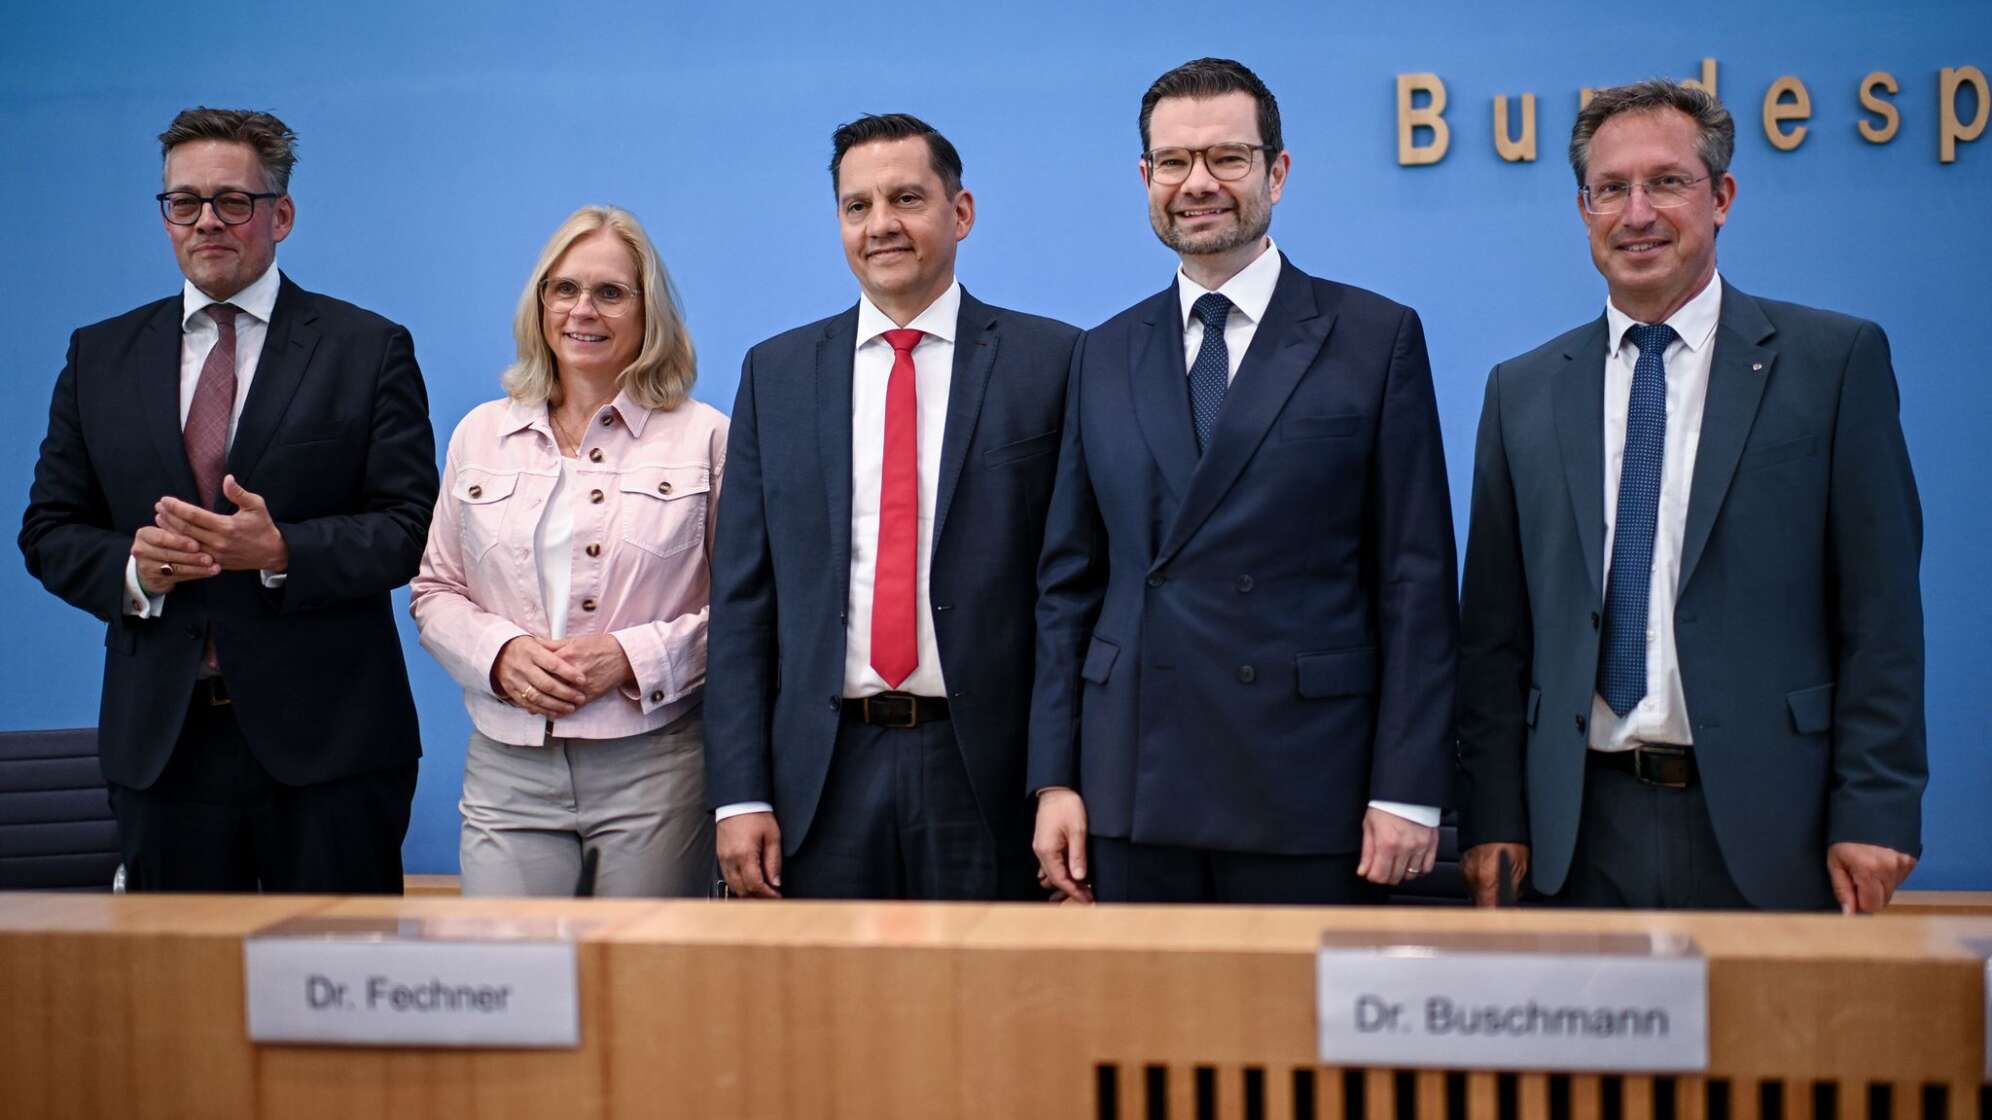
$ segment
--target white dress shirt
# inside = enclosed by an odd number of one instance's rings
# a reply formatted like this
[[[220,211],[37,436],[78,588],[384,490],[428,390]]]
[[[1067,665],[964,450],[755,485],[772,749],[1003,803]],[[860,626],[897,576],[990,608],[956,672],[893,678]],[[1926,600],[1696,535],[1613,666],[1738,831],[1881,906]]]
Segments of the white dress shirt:
[[[852,698],[872,695],[890,688],[870,665],[870,644],[882,475],[887,386],[896,355],[883,333],[900,327],[861,294],[858,306],[852,387],[850,552],[843,696]],[[962,290],[957,280],[904,328],[924,332],[912,352],[915,372],[917,416],[918,514],[915,617],[918,664],[896,690],[921,696],[946,697],[931,609],[930,578],[933,524]],[[744,813],[773,811],[766,802],[742,802],[719,807],[714,816],[719,821]]]
[[[236,390],[227,435],[227,446],[231,448],[260,358],[280,286],[280,272],[274,262],[258,279],[226,301],[214,300],[188,280],[183,282],[182,339],[179,384],[179,424],[183,430],[202,369],[220,334],[208,306],[225,301],[241,312],[235,317]],[[156,617],[163,612],[165,596],[146,593],[139,580],[135,556],[127,561],[125,614],[140,618]],[[261,577],[266,587],[282,586],[284,574],[264,572]]]
[[[1214,290],[1233,303],[1223,330],[1228,362],[1227,381],[1235,380],[1244,356],[1254,338],[1276,288],[1282,265],[1276,245],[1268,237],[1263,251],[1253,261]],[[1197,299],[1210,292],[1179,269],[1177,284],[1184,331],[1185,370],[1193,367],[1204,336],[1204,322],[1193,311]],[[1429,828],[1438,826],[1441,814],[1439,807],[1373,800],[1368,805]]]
[[[1624,751],[1646,743],[1693,744],[1676,646],[1674,620],[1686,519],[1720,311],[1722,286],[1719,275],[1665,321],[1678,335],[1664,352],[1666,421],[1661,483],[1652,554],[1646,633],[1647,694],[1623,719],[1595,694],[1587,732],[1591,750]],[[1631,385],[1639,350],[1625,336],[1637,322],[1608,301],[1606,312],[1608,333],[1604,375],[1604,580],[1609,581],[1619,483],[1624,452]]]
[[[578,492],[573,458],[560,454],[559,471],[535,529],[534,552],[543,604],[547,607],[548,638],[558,640],[567,637],[568,609],[554,609],[554,604],[567,604],[571,598],[574,515],[573,501]]]

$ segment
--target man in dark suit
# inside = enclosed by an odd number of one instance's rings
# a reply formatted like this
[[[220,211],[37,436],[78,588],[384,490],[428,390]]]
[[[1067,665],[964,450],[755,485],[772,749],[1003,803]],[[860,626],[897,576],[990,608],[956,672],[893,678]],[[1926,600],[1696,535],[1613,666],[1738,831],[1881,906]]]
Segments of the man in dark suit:
[[[420,742],[388,593],[415,574],[438,484],[425,392],[407,331],[357,307],[302,290],[277,271],[274,247],[290,233],[296,211],[287,190],[295,134],[266,112],[188,109],[162,135],[165,188],[158,204],[185,280],[181,293],[75,332],[59,378],[19,540],[28,568],[50,591],[109,624],[98,742],[132,889],[397,893]]]
[[[1491,371],[1480,425],[1463,596],[1460,728],[1462,869],[1481,902],[1501,893],[1500,865],[1560,903],[1611,907],[1880,909],[1915,862],[1926,776],[1919,565],[1922,522],[1886,339],[1873,323],[1744,294],[1716,274],[1715,243],[1735,196],[1733,120],[1711,94],[1667,81],[1601,90],[1579,115],[1569,149],[1594,262],[1608,283],[1605,315]]]
[[[954,146],[913,116],[866,116],[835,131],[831,169],[846,256],[863,292],[857,307],[757,344],[744,361],[729,441],[726,497],[718,505],[707,686],[708,794],[716,806],[718,858],[731,891],[748,896],[981,899],[1025,896],[1034,886],[1023,764],[1033,635],[1034,571],[1052,479],[1068,369],[1077,331],[1063,324],[990,306],[970,297],[954,278],[956,248],[975,220]]]
[[[1163,74],[1141,100],[1142,164],[1153,228],[1182,262],[1173,284],[1086,334],[1074,372],[1043,561],[1029,783],[1039,797],[1035,843],[1047,879],[1068,895],[1123,901],[1360,902],[1433,866],[1439,806],[1447,800],[1456,626],[1454,549],[1440,433],[1422,330],[1415,312],[1372,293],[1306,275],[1282,256],[1265,235],[1290,169],[1273,96],[1245,66],[1204,58]]]

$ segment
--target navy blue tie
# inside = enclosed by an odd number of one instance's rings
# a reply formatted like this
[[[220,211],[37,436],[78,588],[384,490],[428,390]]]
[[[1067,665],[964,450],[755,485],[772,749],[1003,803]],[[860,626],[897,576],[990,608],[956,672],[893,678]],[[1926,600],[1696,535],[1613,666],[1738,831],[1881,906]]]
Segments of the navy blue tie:
[[[1215,293],[1208,293],[1196,299],[1192,311],[1205,324],[1198,352],[1189,372],[1189,389],[1199,454],[1207,447],[1226,393],[1229,379],[1228,353],[1224,338],[1225,325],[1233,305],[1226,297]]]
[[[1607,584],[1597,688],[1612,711],[1622,719],[1648,693],[1646,637],[1650,587],[1666,433],[1665,349],[1677,337],[1671,326],[1634,324],[1626,333],[1640,353],[1635,365],[1627,411],[1625,445],[1614,517],[1614,538]]]

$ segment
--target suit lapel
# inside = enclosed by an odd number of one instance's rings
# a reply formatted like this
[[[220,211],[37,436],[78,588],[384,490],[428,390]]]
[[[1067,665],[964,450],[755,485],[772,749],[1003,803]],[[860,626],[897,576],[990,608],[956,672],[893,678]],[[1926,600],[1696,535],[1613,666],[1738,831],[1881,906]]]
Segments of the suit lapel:
[[[1755,418],[1777,352],[1761,345],[1775,330],[1754,299],[1725,284],[1684,530],[1679,587],[1685,588],[1694,573],[1728,489]]]
[[[1166,564],[1213,511],[1249,463],[1301,379],[1317,359],[1335,317],[1316,308],[1313,280],[1284,259],[1273,297],[1226,395],[1209,443],[1192,474],[1182,503],[1159,548],[1155,564]],[[1176,392],[1184,415],[1183,430],[1188,434],[1186,375],[1178,374]],[[1178,328],[1175,349],[1181,368],[1181,332]]]
[[[177,296],[163,302],[137,340],[133,357],[139,383],[139,396],[144,426],[150,433],[167,482],[168,493],[192,504],[199,505],[197,484],[187,460],[180,416],[180,389],[183,299]]]
[[[1556,432],[1572,509],[1584,555],[1584,564],[1599,602],[1603,596],[1604,485],[1603,476],[1604,371],[1607,349],[1607,321],[1602,315],[1566,349],[1555,393]]]
[[[971,446],[1000,342],[993,311],[962,289],[956,332],[947,411],[942,442],[931,548],[938,551],[954,495]]]
[[[816,349],[815,388],[820,474],[824,482],[831,554],[827,559],[837,590],[836,602],[840,605],[848,600],[852,472],[852,386],[857,314],[856,306],[832,320]]]
[[[319,337],[315,324],[317,316],[311,297],[286,277],[282,279],[260,358],[227,457],[228,470],[246,487],[256,489],[247,482],[274,435],[305,374]]]
[[[1130,386],[1136,420],[1148,446],[1169,488],[1180,498],[1186,493],[1198,460],[1188,401],[1180,301],[1174,283],[1144,303],[1141,316],[1146,328],[1130,332]]]

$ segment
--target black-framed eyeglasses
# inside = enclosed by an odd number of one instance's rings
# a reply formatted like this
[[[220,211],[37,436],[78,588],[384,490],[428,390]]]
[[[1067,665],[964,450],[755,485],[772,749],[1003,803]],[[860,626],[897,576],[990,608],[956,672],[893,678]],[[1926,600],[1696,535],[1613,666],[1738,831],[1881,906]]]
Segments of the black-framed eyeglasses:
[[[1144,154],[1152,180],[1167,185],[1181,183],[1189,177],[1199,157],[1213,178],[1223,181],[1235,181],[1246,177],[1251,171],[1256,153],[1263,152],[1269,157],[1276,152],[1271,145],[1228,142],[1197,149],[1178,147],[1154,148]]]
[[[548,309],[558,313],[566,313],[576,306],[584,295],[590,298],[597,312],[605,317],[619,317],[639,304],[640,289],[613,282],[608,282],[590,287],[568,278],[548,276],[540,282],[540,295],[543,303]]]
[[[1596,215],[1607,215],[1622,212],[1627,205],[1636,187],[1645,193],[1649,205],[1657,209],[1673,208],[1685,205],[1690,201],[1695,185],[1708,181],[1712,176],[1688,177],[1677,173],[1649,178],[1639,182],[1611,181],[1584,186],[1580,192],[1586,212]]]
[[[253,218],[256,201],[283,197],[282,192],[260,192],[224,191],[212,196],[203,196],[187,191],[171,191],[156,195],[163,217],[170,223],[188,227],[197,223],[204,206],[212,205],[217,217],[226,225],[240,225]]]

